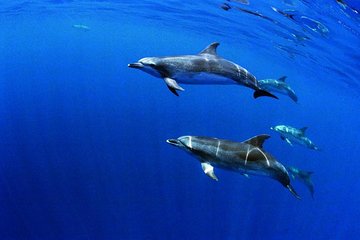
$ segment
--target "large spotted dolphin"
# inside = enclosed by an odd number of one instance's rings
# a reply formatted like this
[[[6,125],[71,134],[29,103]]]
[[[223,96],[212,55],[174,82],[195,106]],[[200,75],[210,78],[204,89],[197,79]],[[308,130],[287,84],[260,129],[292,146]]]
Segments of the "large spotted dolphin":
[[[268,153],[264,151],[263,146],[264,141],[270,137],[269,135],[259,135],[242,142],[236,142],[214,138],[193,136],[183,136],[176,139],[168,139],[167,143],[185,150],[197,158],[200,162],[204,173],[214,180],[218,180],[214,172],[214,167],[215,167],[238,172],[243,175],[247,176],[248,174],[269,177],[274,179],[281,183],[285,187],[297,198],[300,198],[290,183],[290,178],[288,172],[284,166]]]
[[[139,62],[128,64],[128,67],[139,69],[152,75],[163,79],[171,92],[178,96],[178,91],[183,91],[184,89],[178,84],[217,84],[226,85],[230,84],[237,85],[242,85],[255,90],[253,96],[256,98],[262,96],[277,97],[261,88],[256,79],[251,73],[242,67],[234,63],[219,56],[216,51],[220,43],[214,42],[208,46],[198,54],[192,55],[169,56],[163,57],[148,57],[140,59]]]

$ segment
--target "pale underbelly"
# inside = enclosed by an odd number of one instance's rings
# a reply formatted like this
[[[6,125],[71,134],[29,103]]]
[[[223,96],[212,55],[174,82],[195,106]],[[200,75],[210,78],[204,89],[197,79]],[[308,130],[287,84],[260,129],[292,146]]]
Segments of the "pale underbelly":
[[[181,74],[176,74],[172,77],[179,83],[184,84],[204,84],[211,85],[209,84],[224,85],[235,85],[239,84],[239,83],[229,78],[219,75],[215,74],[201,73],[179,73]]]
[[[267,169],[260,166],[257,166],[252,163],[250,163],[248,162],[245,166],[245,161],[243,162],[231,163],[217,162],[219,161],[211,163],[218,168],[227,170],[240,173],[241,174],[247,174],[259,176],[270,176],[270,174],[267,170]]]

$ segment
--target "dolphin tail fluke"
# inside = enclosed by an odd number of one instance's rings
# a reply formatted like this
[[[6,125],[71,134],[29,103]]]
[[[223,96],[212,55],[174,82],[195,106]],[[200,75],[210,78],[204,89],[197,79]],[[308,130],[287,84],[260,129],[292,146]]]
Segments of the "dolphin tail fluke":
[[[310,178],[309,181],[306,181],[305,184],[308,189],[309,190],[313,200],[314,198],[314,186]]]
[[[296,192],[294,188],[289,184],[286,186],[289,190],[296,198],[300,200],[301,198]]]
[[[289,92],[288,96],[295,102],[299,101],[298,100],[298,98],[294,92]]]
[[[259,97],[265,96],[270,97],[277,99],[278,99],[278,97],[264,90],[256,90],[253,95],[253,96],[255,99]]]
[[[311,179],[311,177],[313,173],[312,171],[302,171],[302,175],[304,176],[304,183],[308,189],[313,199],[314,199],[314,187],[313,183]]]
[[[311,179],[311,175],[312,176],[314,172],[301,170],[297,168],[287,166],[289,167],[286,167],[287,170],[292,177],[294,179],[298,180],[307,187],[313,199],[314,199],[314,185]]]

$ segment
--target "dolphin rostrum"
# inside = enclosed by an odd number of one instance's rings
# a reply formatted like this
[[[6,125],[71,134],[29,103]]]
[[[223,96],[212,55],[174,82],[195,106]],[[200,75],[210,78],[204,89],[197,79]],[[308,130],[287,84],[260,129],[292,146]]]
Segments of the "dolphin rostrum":
[[[313,173],[312,171],[307,171],[301,170],[295,167],[290,166],[286,166],[286,168],[290,175],[293,179],[296,179],[303,183],[307,187],[311,194],[312,198],[314,198],[314,187],[311,177]]]
[[[298,195],[290,183],[290,178],[285,167],[272,156],[268,153],[264,151],[263,146],[264,141],[270,137],[269,135],[259,135],[242,142],[235,142],[216,138],[192,136],[183,136],[176,139],[168,139],[167,143],[185,150],[197,158],[200,162],[204,173],[214,180],[218,180],[214,172],[214,167],[215,167],[238,172],[246,177],[248,174],[269,177],[278,181],[290,191],[296,198],[300,199],[299,195]]]
[[[184,90],[178,83],[189,84],[216,84],[227,85],[232,84],[245,86],[255,90],[253,96],[256,98],[262,96],[277,97],[261,88],[256,79],[252,74],[242,67],[217,55],[216,50],[220,43],[214,42],[208,46],[198,54],[192,55],[169,56],[163,57],[148,57],[140,59],[139,62],[128,64],[128,67],[139,69],[152,75],[163,79],[171,92],[178,96],[178,91],[182,91]]]
[[[294,102],[297,102],[298,99],[293,89],[285,82],[286,78],[286,76],[284,76],[277,79],[268,79],[258,80],[258,83],[261,88],[262,89],[273,93],[276,92],[284,95],[288,95]]]
[[[298,144],[314,150],[320,150],[306,135],[305,137],[305,132],[307,129],[307,127],[302,127],[304,128],[299,129],[286,125],[279,125],[269,128],[279,133],[282,140],[284,140],[293,147],[293,143],[297,143]]]

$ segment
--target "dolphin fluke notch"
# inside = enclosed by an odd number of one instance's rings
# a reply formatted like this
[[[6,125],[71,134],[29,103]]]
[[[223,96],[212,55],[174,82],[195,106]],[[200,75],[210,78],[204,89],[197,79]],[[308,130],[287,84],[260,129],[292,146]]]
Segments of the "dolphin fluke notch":
[[[296,192],[294,188],[289,184],[286,186],[289,190],[297,199],[301,200],[301,198]]]
[[[255,99],[259,97],[265,96],[270,97],[277,99],[278,99],[278,97],[264,90],[256,90],[253,95],[253,96]]]
[[[221,44],[217,42],[213,42],[215,43],[212,43],[209,45],[198,54],[206,54],[217,55],[217,51],[216,53],[217,47]]]

